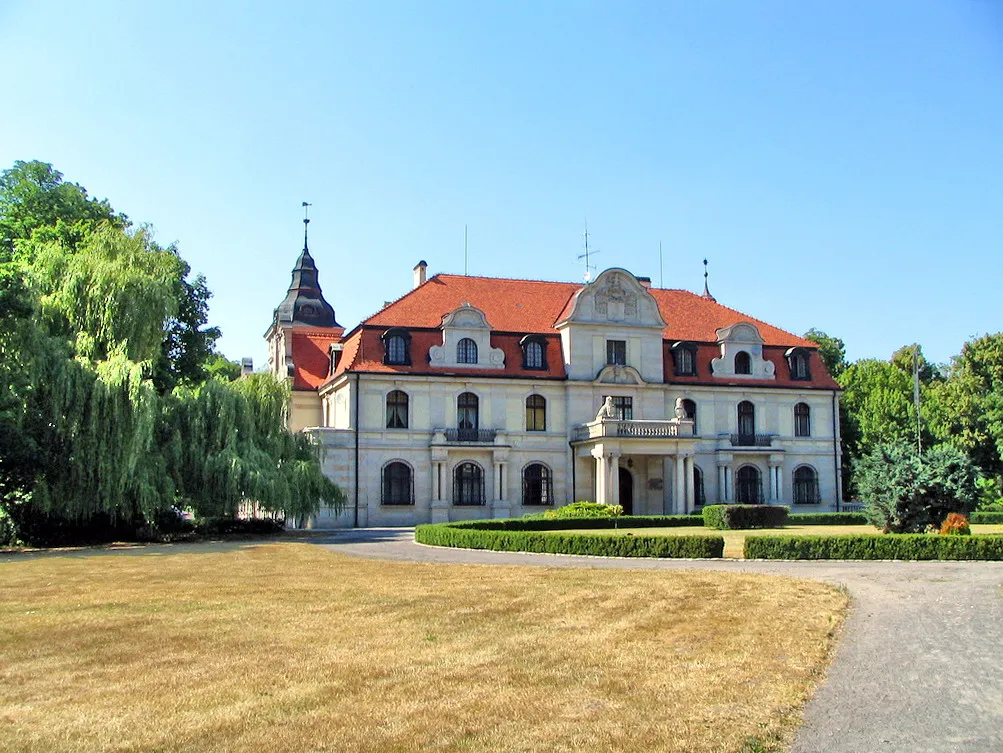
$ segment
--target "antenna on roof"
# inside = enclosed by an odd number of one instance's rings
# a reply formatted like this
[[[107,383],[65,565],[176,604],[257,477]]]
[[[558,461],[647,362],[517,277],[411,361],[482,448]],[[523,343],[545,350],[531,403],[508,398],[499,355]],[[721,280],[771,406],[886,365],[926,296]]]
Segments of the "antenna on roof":
[[[716,302],[716,298],[713,297],[709,291],[708,282],[708,261],[706,258],[703,260],[704,270],[704,276],[705,286],[704,290],[703,297],[711,301]]]
[[[591,279],[591,272],[597,268],[595,266],[590,264],[590,255],[594,255],[601,252],[598,250],[590,250],[589,245],[589,233],[587,227],[587,218],[585,222],[584,239],[584,253],[577,256],[578,260],[585,259],[585,271],[584,280],[587,284]]]
[[[659,287],[664,289],[664,283],[662,258],[662,243],[663,242],[659,241],[659,266],[660,278]]]
[[[468,229],[466,223],[464,226],[464,275],[467,276],[468,274]]]
[[[307,235],[308,225],[310,221],[308,217],[308,208],[313,205],[307,202],[303,201],[302,206],[304,209],[304,217],[303,221],[304,225],[304,251],[308,251],[308,246]]]

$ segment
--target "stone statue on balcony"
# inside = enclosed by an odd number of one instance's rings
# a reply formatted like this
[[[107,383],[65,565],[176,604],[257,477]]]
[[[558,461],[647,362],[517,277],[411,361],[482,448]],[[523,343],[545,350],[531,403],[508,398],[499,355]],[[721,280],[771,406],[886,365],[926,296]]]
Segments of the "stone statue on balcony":
[[[683,420],[687,418],[686,410],[684,406],[684,399],[680,397],[675,400],[674,412],[676,420]]]
[[[615,417],[615,410],[612,396],[607,396],[604,402],[597,413],[595,420],[600,421],[609,418]]]

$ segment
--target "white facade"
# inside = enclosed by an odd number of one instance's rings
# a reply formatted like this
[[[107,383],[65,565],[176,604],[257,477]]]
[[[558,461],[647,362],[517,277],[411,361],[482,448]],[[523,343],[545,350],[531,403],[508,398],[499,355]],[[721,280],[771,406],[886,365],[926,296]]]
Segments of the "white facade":
[[[507,315],[498,302],[494,314],[473,300],[437,313],[442,322],[429,346],[430,330],[401,320],[380,335],[387,354],[395,332],[408,338],[407,364],[396,368],[360,358],[339,366],[318,390],[323,425],[308,429],[322,445],[324,469],[346,493],[348,505],[339,517],[324,512],[303,524],[311,527],[390,526],[491,517],[515,517],[582,499],[621,504],[633,514],[685,514],[705,503],[745,501],[790,505],[801,511],[830,511],[839,497],[838,389],[826,373],[812,344],[788,335],[789,342],[768,342],[754,322],[705,298],[699,310],[734,319],[704,340],[673,344],[674,323],[662,314],[683,291],[653,291],[625,270],[611,269],[575,293],[547,334],[529,332],[520,342],[551,337],[545,353],[550,367],[536,376],[517,365],[511,344],[520,333],[494,331],[491,319]],[[335,348],[340,351],[375,349],[365,321]],[[673,377],[673,347],[687,349],[698,364],[695,375]],[[795,359],[803,356],[812,376],[794,382]],[[462,287],[464,278],[449,278],[450,285]]]

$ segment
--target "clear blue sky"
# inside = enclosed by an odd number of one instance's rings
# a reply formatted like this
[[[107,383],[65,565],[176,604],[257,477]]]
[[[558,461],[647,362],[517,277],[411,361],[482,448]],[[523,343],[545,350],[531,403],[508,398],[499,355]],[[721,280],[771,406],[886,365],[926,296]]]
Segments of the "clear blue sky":
[[[702,290],[702,258],[710,259],[711,290],[721,302],[799,334],[813,326],[845,339],[849,358],[888,357],[896,347],[919,340],[931,360],[945,362],[972,335],[1003,330],[1003,3],[995,0],[779,2],[419,2],[243,3],[8,0],[0,4],[0,67],[5,71],[0,126],[0,167],[39,158],[172,242],[214,290],[210,319],[223,328],[222,352],[264,363],[262,335],[286,289],[301,242],[301,201],[312,202],[311,244],[326,295],[347,328],[410,288],[413,264],[426,258],[430,272],[464,272],[463,227],[468,225],[470,274],[580,281],[582,231],[586,217],[600,268],[619,265],[668,286]]]

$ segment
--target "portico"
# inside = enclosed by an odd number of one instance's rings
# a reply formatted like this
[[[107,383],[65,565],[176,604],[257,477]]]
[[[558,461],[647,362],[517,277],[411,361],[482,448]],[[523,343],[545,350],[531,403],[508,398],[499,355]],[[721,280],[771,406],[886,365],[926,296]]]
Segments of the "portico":
[[[693,510],[697,500],[694,478],[694,459],[696,452],[696,440],[693,436],[693,421],[686,419],[656,420],[628,420],[603,417],[573,429],[572,443],[577,458],[590,458],[594,477],[594,497],[599,503],[624,505],[625,511],[637,514],[687,513]],[[625,470],[629,477],[630,495],[622,487]],[[645,483],[635,484],[635,476]]]

